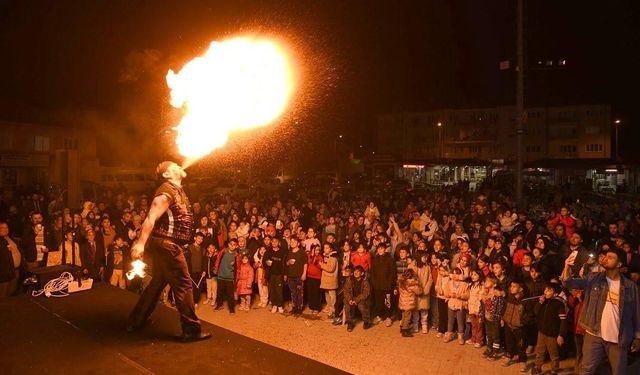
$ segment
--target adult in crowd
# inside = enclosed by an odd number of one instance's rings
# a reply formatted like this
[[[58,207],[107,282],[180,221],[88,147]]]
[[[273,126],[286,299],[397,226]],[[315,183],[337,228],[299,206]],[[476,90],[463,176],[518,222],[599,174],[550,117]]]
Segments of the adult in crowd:
[[[570,270],[575,261],[575,257],[566,258],[563,279],[569,288],[584,290],[584,300],[578,322],[585,330],[581,364],[578,373],[582,375],[590,375],[595,373],[598,366],[607,356],[613,375],[627,374],[627,357],[628,351],[637,352],[640,348],[640,297],[638,285],[619,272],[625,263],[625,255],[620,250],[608,247],[601,262],[605,272],[591,273],[582,278],[570,278]]]

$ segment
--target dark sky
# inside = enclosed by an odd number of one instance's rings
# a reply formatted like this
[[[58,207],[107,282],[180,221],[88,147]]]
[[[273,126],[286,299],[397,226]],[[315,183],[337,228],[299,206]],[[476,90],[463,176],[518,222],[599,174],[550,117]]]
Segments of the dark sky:
[[[0,84],[0,119],[32,120],[77,113],[125,131],[133,139],[155,128],[168,125],[176,115],[169,109],[164,75],[169,68],[176,69],[205,50],[210,41],[242,33],[257,33],[281,37],[292,48],[303,69],[302,88],[291,115],[280,123],[271,139],[295,140],[303,149],[331,141],[336,134],[344,132],[350,144],[368,143],[375,114],[388,111],[508,104],[514,102],[513,73],[498,71],[498,61],[515,57],[515,0],[333,1],[244,1],[134,1],[130,0],[56,1],[4,1],[0,2],[0,68],[3,74]],[[527,0],[526,15],[527,62],[532,63],[540,58],[567,59],[567,68],[530,71],[527,76],[527,99],[530,104],[609,103],[625,121],[625,135],[635,135],[638,116],[634,83],[638,81],[638,0],[578,1]],[[291,130],[296,120],[300,131]]]

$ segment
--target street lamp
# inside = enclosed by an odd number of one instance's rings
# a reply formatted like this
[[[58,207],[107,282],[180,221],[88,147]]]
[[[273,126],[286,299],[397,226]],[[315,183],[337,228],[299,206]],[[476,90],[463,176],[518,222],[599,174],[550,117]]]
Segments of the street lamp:
[[[618,129],[620,124],[622,123],[620,119],[616,119],[614,122],[615,134],[615,161],[617,162],[619,158],[618,150],[619,146]]]

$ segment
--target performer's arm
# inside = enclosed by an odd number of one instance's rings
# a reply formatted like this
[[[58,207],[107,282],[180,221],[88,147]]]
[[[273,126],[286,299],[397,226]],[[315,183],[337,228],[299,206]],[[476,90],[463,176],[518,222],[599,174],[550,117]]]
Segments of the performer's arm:
[[[169,200],[167,196],[163,195],[158,195],[153,200],[146,218],[142,225],[140,237],[133,246],[131,254],[133,260],[141,258],[144,251],[144,247],[151,233],[157,219],[161,217],[166,212],[169,207]]]

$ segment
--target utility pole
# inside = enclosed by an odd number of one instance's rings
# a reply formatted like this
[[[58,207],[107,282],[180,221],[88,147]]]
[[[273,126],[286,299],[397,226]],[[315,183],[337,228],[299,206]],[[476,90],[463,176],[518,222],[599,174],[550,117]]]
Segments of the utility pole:
[[[518,209],[522,211],[523,207],[523,141],[524,129],[523,125],[524,109],[524,43],[523,32],[524,0],[517,0],[517,41],[516,83],[516,135],[517,139],[516,174],[516,200],[518,204]]]

